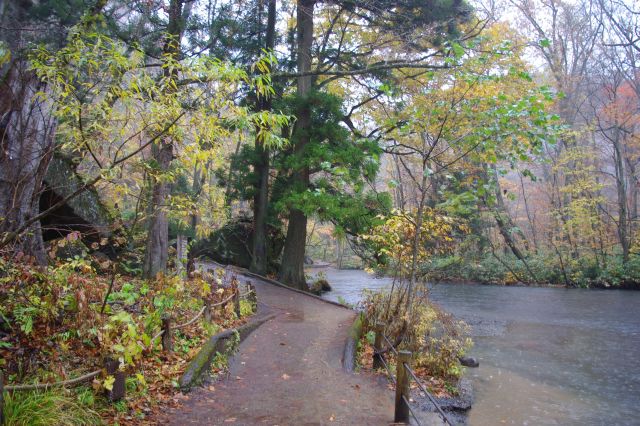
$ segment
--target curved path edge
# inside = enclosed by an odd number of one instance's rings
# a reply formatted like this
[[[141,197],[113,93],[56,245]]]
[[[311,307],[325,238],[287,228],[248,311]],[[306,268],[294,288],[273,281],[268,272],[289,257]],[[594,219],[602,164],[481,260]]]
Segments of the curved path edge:
[[[197,354],[189,363],[185,371],[179,380],[180,389],[184,392],[188,392],[195,386],[200,383],[207,372],[217,353],[226,353],[232,357],[234,348],[226,348],[230,340],[237,332],[239,339],[238,345],[243,342],[251,333],[261,325],[273,318],[276,314],[269,314],[260,316],[255,318],[243,325],[234,329],[229,329],[212,336],[205,342],[200,350]]]
[[[260,314],[267,313],[274,316],[251,332],[240,345],[235,355],[230,358],[227,377],[209,386],[194,388],[185,398],[181,407],[165,411],[159,420],[162,425],[262,425],[389,425],[393,418],[393,396],[385,379],[365,374],[351,374],[344,371],[345,343],[350,337],[356,315],[355,311],[340,304],[332,303],[313,295],[291,289],[275,281],[235,269],[240,279],[250,279],[255,286],[258,296]]]

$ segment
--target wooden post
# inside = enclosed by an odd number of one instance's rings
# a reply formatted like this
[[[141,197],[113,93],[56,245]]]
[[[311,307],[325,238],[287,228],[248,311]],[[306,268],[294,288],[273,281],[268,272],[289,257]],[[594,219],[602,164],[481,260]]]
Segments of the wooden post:
[[[409,375],[404,364],[410,366],[412,353],[408,351],[399,351],[397,356],[396,375],[395,411],[394,422],[399,423],[409,423],[409,408],[405,399],[409,401]]]
[[[4,381],[3,374],[0,370],[0,426],[4,425]]]
[[[373,363],[373,370],[378,369],[383,367],[382,359],[383,355],[379,353],[382,349],[382,343],[383,337],[382,337],[384,330],[384,323],[377,321],[374,328],[375,336],[374,346]]]
[[[207,324],[211,324],[212,322],[212,318],[211,301],[209,297],[206,297],[203,299],[204,303],[204,309],[203,316],[204,320]]]
[[[256,287],[250,282],[249,281],[248,286],[248,287],[251,292],[249,295],[249,300],[250,300],[255,311],[257,311],[257,298]]]
[[[238,319],[241,315],[240,300],[240,288],[236,285],[234,296],[233,295],[234,310]]]
[[[115,380],[113,381],[112,389],[106,391],[108,399],[112,402],[117,401],[125,397],[126,392],[125,377],[124,372],[119,369],[119,361],[112,359],[114,358],[106,357],[104,360],[104,366],[107,374],[113,376]]]
[[[171,317],[168,315],[163,315],[162,320],[162,330],[164,331],[162,335],[162,343],[163,351],[168,352],[173,352],[172,336]]]

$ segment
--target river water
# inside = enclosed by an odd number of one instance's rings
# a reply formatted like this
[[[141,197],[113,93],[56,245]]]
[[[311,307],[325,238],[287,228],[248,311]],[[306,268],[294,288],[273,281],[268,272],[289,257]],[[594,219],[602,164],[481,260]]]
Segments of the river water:
[[[471,324],[475,345],[469,354],[480,360],[480,368],[466,370],[465,376],[472,380],[476,400],[468,416],[469,425],[640,425],[640,292],[616,290],[591,290],[548,288],[511,287],[459,284],[439,284],[431,286],[431,298],[445,309]],[[361,271],[343,271],[324,269],[333,291],[323,296],[331,300],[343,299],[350,303],[358,303],[362,289],[379,289],[390,285],[389,278],[377,279]]]

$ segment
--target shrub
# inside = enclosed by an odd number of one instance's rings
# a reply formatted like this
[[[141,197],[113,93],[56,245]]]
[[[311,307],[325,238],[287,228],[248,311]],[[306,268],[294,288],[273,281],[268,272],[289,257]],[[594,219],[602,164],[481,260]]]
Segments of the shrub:
[[[455,320],[452,315],[448,314],[436,305],[430,302],[424,292],[413,298],[410,318],[406,305],[406,299],[403,292],[397,290],[391,294],[385,290],[381,292],[367,292],[361,304],[366,316],[365,326],[367,331],[372,329],[373,324],[379,321],[385,324],[385,334],[392,342],[401,341],[399,348],[411,351],[414,355],[414,367],[429,375],[451,381],[459,378],[462,372],[458,359],[473,345],[469,336],[469,327],[462,321]]]

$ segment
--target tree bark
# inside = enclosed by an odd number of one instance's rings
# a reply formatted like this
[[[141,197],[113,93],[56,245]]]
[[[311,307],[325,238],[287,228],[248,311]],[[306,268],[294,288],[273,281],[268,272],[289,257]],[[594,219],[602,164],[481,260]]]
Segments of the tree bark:
[[[152,186],[147,225],[148,232],[143,270],[144,278],[153,278],[160,272],[166,271],[168,256],[168,218],[166,210],[166,203],[169,192],[169,183],[161,177],[153,176],[152,181]],[[180,51],[180,43],[184,26],[183,5],[183,0],[171,0],[169,7],[169,19],[167,31],[168,35],[163,48],[164,56],[178,58]],[[152,146],[152,155],[158,166],[158,172],[162,175],[169,171],[173,157],[173,141],[169,138],[165,138]],[[165,69],[168,77],[177,78],[176,72]]]
[[[42,182],[53,152],[56,121],[52,114],[52,105],[35,94],[41,91],[46,91],[45,87],[29,69],[26,61],[18,59],[9,64],[9,68],[0,88],[0,219],[0,234],[9,233],[21,228],[31,218],[38,214]],[[47,260],[42,239],[40,222],[36,220],[16,241],[13,249],[34,256],[39,264],[46,264]]]
[[[307,289],[304,273],[304,263],[307,217],[301,210],[291,207],[289,214],[289,221],[282,262],[279,274],[279,279],[286,284],[296,288]],[[311,68],[311,51],[313,39],[313,11],[315,0],[299,0],[297,6],[297,64],[299,73],[307,73]],[[311,120],[311,113],[309,103],[302,102],[296,114],[296,124],[294,130],[294,139],[296,143],[293,154],[300,157],[304,154],[304,149],[308,142]],[[292,181],[294,188],[304,191],[309,187],[309,171],[307,166],[301,166],[293,172]],[[312,80],[312,75],[304,75],[297,78],[297,94],[299,98],[304,98],[311,92]]]
[[[169,191],[169,185],[164,179],[156,177],[152,177],[152,186],[151,199],[149,203],[147,229],[148,234],[147,238],[143,273],[146,278],[153,278],[160,272],[165,272],[168,258],[168,218],[165,204]],[[163,140],[158,144],[154,144],[152,148],[152,154],[158,165],[159,173],[166,173],[169,169],[173,155],[173,146],[171,140]]]
[[[252,251],[253,255],[250,267],[251,271],[262,275],[266,274],[268,261],[267,254],[267,220],[269,188],[269,149],[260,138],[256,136],[255,144],[257,159],[254,165],[254,169],[257,177],[256,192],[254,199],[254,223],[253,244]],[[273,51],[275,44],[276,0],[269,0],[266,34],[265,47],[267,51]],[[267,97],[259,97],[257,101],[258,109],[262,111],[266,111],[271,110],[271,100]]]

